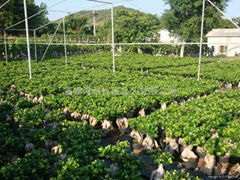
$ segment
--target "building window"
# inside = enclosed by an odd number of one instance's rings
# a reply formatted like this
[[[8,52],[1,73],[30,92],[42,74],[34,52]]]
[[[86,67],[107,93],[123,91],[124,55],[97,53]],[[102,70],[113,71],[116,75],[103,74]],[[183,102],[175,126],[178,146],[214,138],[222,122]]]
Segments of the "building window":
[[[228,47],[226,46],[220,46],[219,51],[220,54],[225,54],[227,51]]]

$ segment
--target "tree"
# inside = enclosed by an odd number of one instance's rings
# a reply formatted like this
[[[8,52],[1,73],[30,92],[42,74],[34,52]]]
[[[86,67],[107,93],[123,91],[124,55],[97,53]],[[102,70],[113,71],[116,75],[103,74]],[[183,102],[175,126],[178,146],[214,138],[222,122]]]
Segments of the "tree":
[[[170,5],[170,9],[165,11],[165,12],[161,18],[162,22],[161,26],[178,35],[186,42],[198,42],[200,37],[201,26],[202,8],[202,0],[165,0],[166,4]],[[232,25],[222,18],[222,16],[211,4],[206,1],[205,15],[204,26],[204,35],[205,35],[214,28],[221,28],[232,27]],[[225,9],[229,0],[211,0],[215,5],[222,10]]]
[[[239,27],[240,25],[240,17],[235,17],[237,18],[233,18],[233,20]]]
[[[82,29],[83,31],[83,27],[86,25],[87,25],[88,18],[86,17],[75,17],[71,16],[67,18],[67,20],[66,24],[69,30],[74,32],[78,32],[79,33]]]
[[[127,43],[136,42],[145,42],[152,38],[155,33],[155,32],[159,30],[160,22],[159,18],[156,16],[150,14],[146,14],[138,11],[129,11],[121,10],[123,11],[118,11],[115,20],[115,32],[116,42],[129,42]]]
[[[1,9],[0,14],[0,29],[4,29],[20,21],[24,20],[24,14],[23,1],[21,0],[10,0],[8,4]],[[29,19],[29,28],[33,29],[38,27],[48,22],[49,21],[47,17],[47,11],[45,11],[41,13],[33,18]],[[27,3],[28,18],[34,14],[46,9],[46,5],[42,3],[40,6],[36,5],[34,1],[35,0],[28,0]],[[17,29],[23,29],[25,28],[25,24],[24,22],[20,24],[12,28]],[[0,0],[0,4],[2,4],[7,1],[5,0]],[[15,34],[20,33],[18,32],[12,32]]]

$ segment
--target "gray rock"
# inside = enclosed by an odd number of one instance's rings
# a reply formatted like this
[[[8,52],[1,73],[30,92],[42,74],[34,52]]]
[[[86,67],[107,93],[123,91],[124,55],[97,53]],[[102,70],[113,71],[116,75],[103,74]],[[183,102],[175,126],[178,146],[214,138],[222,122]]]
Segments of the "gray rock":
[[[164,177],[165,173],[165,171],[162,164],[159,164],[159,165],[158,169],[153,171],[151,174],[150,180],[160,180]]]
[[[166,102],[165,104],[164,102],[161,106],[161,109],[164,110],[167,108]]]
[[[67,114],[71,111],[66,107],[63,109],[63,111],[66,115]]]
[[[42,103],[44,98],[42,95],[41,95],[38,100],[38,102]]]
[[[134,116],[134,112],[132,110],[130,113],[129,111],[126,115],[127,118],[133,118]]]
[[[155,148],[160,148],[160,147],[156,140],[154,140],[154,144]]]
[[[119,169],[119,167],[117,163],[114,163],[110,165],[110,176],[113,178],[117,177],[116,176],[116,174]]]
[[[192,151],[193,147],[193,145],[188,145],[183,151],[181,154],[181,158],[184,162],[188,162],[190,158],[191,159],[197,159],[198,158],[196,154]]]
[[[60,154],[60,160],[62,161],[66,161],[68,157],[67,154]]]
[[[106,131],[108,132],[112,130],[113,128],[113,126],[112,122],[113,121],[103,120],[102,124],[102,128]]]
[[[94,117],[90,116],[89,123],[92,127],[95,127],[97,124],[97,119]]]
[[[216,159],[214,155],[206,154],[206,156],[204,158],[204,166],[200,168],[199,167],[200,171],[201,171],[206,174],[208,175],[212,175],[214,168],[216,164]]]
[[[215,167],[216,161],[216,159],[214,155],[207,154],[204,159],[206,164],[205,165],[206,168],[208,172],[208,173],[206,174],[211,175],[212,172],[214,167]]]
[[[20,92],[20,96],[24,96],[26,94],[24,92]]]
[[[11,87],[12,89],[16,89],[16,85],[14,84],[12,84]]]
[[[81,114],[77,112],[73,112],[72,114],[71,112],[71,117],[77,120],[81,120]]]
[[[181,154],[181,159],[183,160],[183,164],[185,167],[190,169],[191,168],[196,168],[198,164],[198,160],[197,162],[198,156],[192,151],[193,147],[194,146],[190,145],[186,147]]]
[[[139,112],[140,117],[141,116],[145,116],[146,115],[145,110],[146,109],[141,109]]]
[[[178,144],[176,141],[176,139],[166,138],[165,142],[166,142],[165,152],[166,151],[172,153],[173,153],[177,150],[178,150],[179,145]]]
[[[229,163],[230,159],[230,156],[228,152],[226,155],[222,156],[219,157],[218,162],[221,163]]]
[[[217,164],[214,169],[214,175],[217,176],[223,176],[227,174],[228,169],[230,165],[229,163],[217,163]]]
[[[232,84],[231,83],[227,83],[225,86],[225,88],[230,89],[232,88]]]
[[[34,103],[38,102],[38,97],[34,97],[33,100]]]
[[[86,114],[84,114],[81,116],[81,120],[86,120],[90,119],[90,116]]]
[[[118,118],[116,121],[116,123],[121,133],[124,134],[127,132],[129,132],[129,124],[127,118]]]
[[[155,146],[154,141],[151,137],[147,135],[147,137],[143,140],[142,144],[144,148],[149,149],[151,149]]]
[[[186,103],[187,102],[183,99],[182,98],[179,102],[180,107],[181,106],[184,106]]]
[[[62,152],[62,146],[60,145],[59,145],[52,147],[51,150],[54,154],[61,154]]]
[[[174,101],[170,104],[175,105],[179,103],[176,101]]]
[[[131,137],[139,143],[142,143],[143,141],[143,135],[137,131],[136,130],[132,130],[132,132],[130,134]]]
[[[29,143],[25,145],[25,152],[28,153],[29,153],[34,150],[34,145],[31,143]]]
[[[198,156],[201,158],[204,158],[206,155],[206,151],[204,147],[197,147],[196,151]]]
[[[240,164],[236,164],[230,169],[229,174],[229,176],[234,177],[239,177],[240,175]]]
[[[189,97],[187,101],[191,101],[194,100],[194,97]]]

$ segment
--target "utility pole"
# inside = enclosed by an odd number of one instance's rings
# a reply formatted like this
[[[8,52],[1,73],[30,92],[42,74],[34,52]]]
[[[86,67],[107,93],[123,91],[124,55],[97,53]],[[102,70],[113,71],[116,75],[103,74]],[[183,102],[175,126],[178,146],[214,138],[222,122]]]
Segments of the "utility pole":
[[[67,51],[66,38],[66,31],[65,22],[65,18],[61,19],[63,20],[63,27],[64,41],[64,46],[65,60],[65,65],[69,64],[68,63],[67,58]]]
[[[115,42],[114,27],[114,6],[112,2],[111,14],[111,18],[112,28],[112,52],[113,66],[113,72],[116,72],[115,61]]]
[[[5,52],[5,56],[6,64],[8,62],[8,58],[7,45],[7,35],[5,29],[4,31],[4,38]]]
[[[96,17],[95,10],[93,10],[93,31],[95,37],[96,35]]]
[[[34,30],[34,40],[35,54],[35,60],[38,61],[37,56],[37,50],[36,37],[36,30]]]
[[[31,62],[31,54],[30,50],[29,35],[28,20],[27,11],[27,7],[26,0],[23,0],[24,4],[24,8],[25,22],[26,30],[27,46],[28,58],[29,74],[29,79],[32,79],[32,75]]]
[[[203,0],[202,11],[202,15],[201,30],[200,45],[199,56],[198,71],[198,82],[200,79],[201,64],[202,57],[202,53],[203,39],[204,22],[205,10],[205,6],[206,0]]]
[[[114,3],[112,2],[108,2],[100,0],[87,0],[90,1],[101,3],[107,4],[111,5],[111,16],[112,32],[112,45],[111,43],[112,51],[112,56],[113,68],[113,72],[116,72],[115,59],[115,41],[114,37],[115,39],[114,30]]]

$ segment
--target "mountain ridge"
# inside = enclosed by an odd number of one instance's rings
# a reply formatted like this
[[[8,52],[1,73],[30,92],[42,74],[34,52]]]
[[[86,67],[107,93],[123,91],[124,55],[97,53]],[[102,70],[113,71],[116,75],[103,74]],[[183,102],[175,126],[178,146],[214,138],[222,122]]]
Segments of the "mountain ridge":
[[[94,10],[96,15],[96,25],[105,24],[103,23],[107,21],[105,20],[110,20],[111,16],[111,8],[108,9]],[[87,25],[92,25],[93,21],[93,10],[84,10],[80,11],[75,13],[75,14],[68,16],[68,20],[69,19],[73,18],[74,19],[78,18],[87,17]],[[117,6],[115,7],[114,8],[114,14],[115,16],[118,11],[122,11],[122,10],[130,12],[139,12],[143,14],[144,15],[149,14],[136,9],[130,8],[123,6]]]

